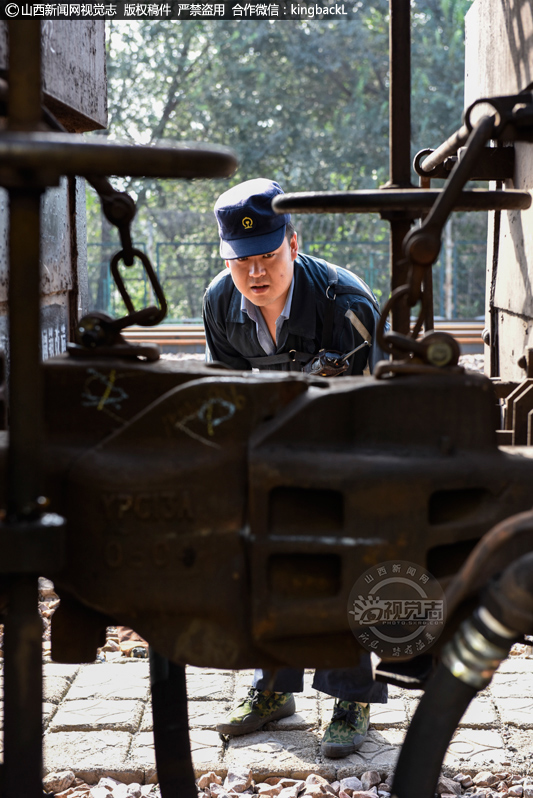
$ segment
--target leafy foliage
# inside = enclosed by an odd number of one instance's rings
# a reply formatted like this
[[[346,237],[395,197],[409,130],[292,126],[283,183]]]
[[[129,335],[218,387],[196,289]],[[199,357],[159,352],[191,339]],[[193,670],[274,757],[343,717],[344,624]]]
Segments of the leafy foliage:
[[[124,187],[135,195],[139,210],[134,230],[155,259],[157,242],[158,262],[171,293],[174,316],[198,316],[198,301],[192,296],[222,265],[211,244],[218,239],[212,209],[217,196],[232,184],[261,175],[278,180],[286,191],[362,189],[377,188],[388,177],[388,0],[358,1],[353,19],[293,21],[221,21],[205,20],[110,23],[108,33],[109,129],[105,135],[141,143],[164,139],[229,145],[238,155],[240,167],[231,180],[173,181],[138,180],[124,181]],[[463,19],[471,0],[412,0],[412,151],[437,145],[459,126],[462,107],[464,48]],[[388,225],[374,215],[299,215],[295,220],[300,238],[308,249],[317,241],[334,242],[337,263],[363,271],[354,259],[354,252],[339,242],[374,241],[381,254],[388,239]],[[93,242],[101,236],[92,205],[89,226]],[[386,267],[381,267],[375,287],[384,292]],[[102,235],[107,240],[108,232],[104,225]]]

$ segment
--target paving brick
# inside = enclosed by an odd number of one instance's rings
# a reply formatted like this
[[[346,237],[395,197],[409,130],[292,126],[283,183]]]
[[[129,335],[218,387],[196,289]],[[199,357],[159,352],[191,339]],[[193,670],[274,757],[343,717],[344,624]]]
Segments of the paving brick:
[[[316,762],[318,750],[318,741],[315,735],[306,731],[280,732],[261,731],[240,737],[230,738],[228,746],[223,758],[224,765],[229,769],[233,767],[249,767],[255,774],[265,777],[269,775],[275,776],[286,775],[295,778],[305,777],[312,772],[318,772]]]
[[[319,693],[318,702],[320,708],[321,720],[321,726],[323,727],[329,723],[331,719],[335,702],[335,699],[324,695]]]
[[[195,669],[193,672],[187,672],[187,693],[190,700],[197,700],[201,699],[210,700],[230,700],[232,696],[233,690],[234,677],[232,673],[219,671],[200,671]]]
[[[130,752],[128,759],[133,765],[138,767],[143,770],[147,768],[155,769],[155,756],[154,741],[152,732],[138,732],[133,738]]]
[[[82,666],[76,677],[67,695],[68,700],[94,699],[98,698],[109,699],[135,699],[146,700],[149,695],[149,672],[147,663],[142,661],[128,664],[93,664]]]
[[[44,738],[44,773],[72,769],[77,777],[82,778],[90,783],[96,783],[102,775],[109,775],[113,772],[122,772],[131,741],[131,735],[127,733],[118,731],[106,731],[96,732],[71,732],[45,733]],[[143,773],[139,770],[137,775],[143,777]]]
[[[140,732],[153,731],[153,724],[151,703],[149,701],[144,707],[141,723],[139,729]]]
[[[390,730],[386,729],[380,730],[370,729],[367,737],[360,749],[356,752],[338,762],[337,771],[337,779],[345,778],[351,775],[359,775],[368,770],[378,770],[382,772],[391,772],[394,768],[405,733],[402,729]],[[333,761],[324,759],[323,761]]]
[[[371,704],[370,720],[371,726],[376,729],[381,729],[406,725],[408,721],[407,713],[404,700],[400,698],[392,698],[385,704]]]
[[[313,670],[306,672],[304,693],[295,694],[297,712],[294,716],[270,724],[256,734],[230,739],[226,751],[214,727],[217,721],[248,692],[254,671],[224,671],[188,667],[187,674],[193,761],[197,775],[211,769],[223,776],[233,766],[250,767],[259,780],[271,775],[284,775],[304,778],[311,773],[319,773],[331,779],[360,774],[366,770],[393,771],[407,720],[414,712],[421,692],[390,687],[388,705],[372,704],[369,736],[360,750],[346,759],[334,760],[321,757],[319,719],[323,727],[330,721],[334,700],[312,689]],[[44,706],[45,738],[45,772],[70,768],[80,777],[93,784],[103,775],[111,775],[122,781],[152,782],[156,780],[147,661],[93,664],[81,666],[47,662],[44,666],[46,700]],[[533,690],[533,659],[509,658],[501,667],[490,686],[470,705],[452,742],[445,761],[446,772],[501,768],[519,773],[526,767],[533,744],[533,701],[525,697]],[[499,729],[498,712],[510,735],[506,751]]]
[[[395,685],[388,685],[388,694],[389,700],[393,698],[402,697],[408,700],[419,700],[423,694],[422,690],[401,688]]]
[[[495,698],[503,723],[513,726],[524,728],[533,728],[533,699],[529,697],[516,698],[510,697],[505,699]]]
[[[211,769],[210,765],[219,765],[223,754],[223,743],[218,733],[210,730],[190,729],[190,739],[192,759],[195,770],[207,771]]]
[[[490,693],[495,697],[503,698],[510,697],[520,697],[533,694],[533,674],[522,674],[502,673],[496,672],[490,685]]]
[[[306,697],[318,697],[323,694],[314,689],[312,685],[314,677],[314,671],[305,671],[304,680],[304,686],[303,695]]]
[[[204,668],[188,665],[187,664],[186,669],[187,676],[197,674],[201,675],[205,674],[226,675],[233,676],[237,671],[230,669]],[[253,670],[248,672],[253,673]]]
[[[448,766],[461,766],[461,763],[467,762],[470,767],[480,769],[486,765],[498,764],[507,760],[508,755],[504,748],[503,740],[499,731],[493,730],[461,728],[456,732],[449,746],[444,762]]]
[[[417,709],[419,702],[419,698],[408,697],[406,700],[406,705],[408,717],[410,722]]]
[[[143,705],[141,701],[123,700],[92,699],[88,700],[65,701],[62,705],[53,719],[50,726],[51,731],[87,731],[107,729],[133,733],[138,729],[143,711]]]
[[[475,698],[471,703],[467,709],[459,724],[460,727],[483,728],[490,728],[498,724],[498,719],[495,708],[491,700],[484,698]]]
[[[78,664],[68,664],[52,662],[45,662],[43,665],[43,672],[44,676],[57,676],[67,678],[71,683],[79,671],[81,666]]]
[[[222,752],[222,742],[217,732],[192,729],[190,733],[191,751],[195,772],[201,773],[216,768],[220,768]],[[133,737],[131,749],[128,761],[133,769],[141,769],[147,782],[155,779],[155,753],[153,736],[152,732],[140,732]]]
[[[227,702],[189,701],[188,705],[189,723],[190,728],[195,729],[204,729],[213,731],[220,718],[230,710],[231,704]],[[145,706],[139,732],[153,731],[153,723],[151,703],[147,702]]]
[[[58,704],[65,696],[71,685],[70,681],[66,676],[52,675],[45,675],[43,679],[43,700],[50,703]]]
[[[42,706],[43,722],[43,727],[45,728],[48,726],[51,719],[57,711],[58,707],[56,704],[49,703],[44,701]],[[2,714],[3,716],[3,707],[1,707]],[[2,728],[3,726],[3,720],[2,722]]]
[[[228,701],[189,701],[188,706],[189,720],[189,724],[192,729],[200,728],[214,731],[216,724],[231,710],[231,703]]]
[[[503,673],[529,673],[533,674],[533,658],[527,659],[516,657],[509,657],[502,662],[498,669],[498,674]]]

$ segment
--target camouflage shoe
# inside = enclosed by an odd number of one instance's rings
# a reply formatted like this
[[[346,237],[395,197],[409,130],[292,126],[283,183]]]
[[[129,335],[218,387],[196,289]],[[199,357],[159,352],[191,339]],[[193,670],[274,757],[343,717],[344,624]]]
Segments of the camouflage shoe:
[[[335,704],[332,719],[324,733],[321,745],[321,751],[324,756],[335,758],[341,758],[353,753],[361,746],[365,739],[368,731],[370,710],[368,705],[364,706],[358,703],[337,700]]]
[[[295,713],[295,705],[293,693],[278,693],[267,691],[261,691],[251,688],[246,699],[239,704],[224,720],[216,726],[218,733],[226,735],[243,735],[258,730],[271,721],[290,716]]]

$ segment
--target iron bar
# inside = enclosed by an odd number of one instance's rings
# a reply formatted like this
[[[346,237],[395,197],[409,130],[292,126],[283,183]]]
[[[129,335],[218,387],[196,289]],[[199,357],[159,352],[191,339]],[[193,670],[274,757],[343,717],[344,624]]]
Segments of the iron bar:
[[[445,161],[449,157],[457,154],[457,152],[467,141],[471,131],[464,124],[460,129],[453,134],[448,139],[429,155],[424,160],[419,166],[428,176],[431,171]]]
[[[462,159],[455,165],[445,189],[432,209],[426,220],[427,225],[438,225],[441,231],[450,215],[456,207],[457,200],[462,191],[471,171],[472,166],[476,161],[481,151],[491,136],[494,128],[494,118],[488,116],[482,118],[471,133]]]
[[[414,189],[410,189],[331,192],[305,192],[280,195],[274,199],[273,206],[278,213],[315,213],[319,212],[336,213],[381,213],[407,211],[412,215],[418,212],[421,216],[428,213],[442,194],[442,189]],[[462,190],[458,197],[454,211],[476,211],[515,209],[528,209],[531,204],[531,197],[528,192],[515,190],[497,191],[490,191],[482,189]]]
[[[410,45],[410,0],[390,0],[390,27],[389,31],[390,85],[389,114],[390,136],[389,146],[390,164],[390,180],[392,185],[407,188],[411,186],[410,125],[411,62]]]
[[[2,776],[2,798],[42,798],[42,623],[38,610],[38,588],[37,577],[33,575],[16,575],[11,578],[9,588],[9,606],[4,628],[4,761]]]
[[[158,654],[151,646],[149,650],[153,725],[157,769],[162,798],[196,798],[197,792],[190,748],[185,666],[174,663]]]
[[[10,269],[9,292],[9,419],[10,427],[7,486],[7,521],[16,532],[17,524],[39,518],[39,498],[41,491],[42,383],[39,346],[40,338],[40,208],[41,188],[37,186],[31,189],[14,188],[9,191],[9,247]],[[42,797],[42,625],[38,611],[38,576],[17,574],[9,579],[7,616],[5,626],[5,673],[3,798],[15,798],[20,795],[30,798]],[[41,38],[39,21],[9,22],[9,67],[10,85],[8,130],[27,131],[38,127],[41,115]]]
[[[442,144],[422,161],[420,168],[428,174],[452,155],[457,155],[457,151],[466,144],[471,131],[464,125],[457,130]]]
[[[471,170],[471,166],[475,161],[494,131],[494,117],[487,116],[481,119],[470,135],[463,158],[457,162],[443,191],[420,228],[412,230],[405,243],[406,254],[412,264],[425,267],[431,267],[436,260],[440,251],[442,231],[446,222],[453,210],[457,209],[457,201],[460,196]],[[408,301],[413,304],[413,296]]]
[[[40,22],[31,20],[8,22],[9,40],[9,105],[8,128],[13,131],[31,131],[36,129],[41,119],[41,83],[40,79],[41,67],[40,58],[41,51]]]
[[[19,133],[16,137],[7,132],[0,134],[0,185],[4,174],[8,175],[17,169],[34,170],[38,173],[65,175],[84,175],[89,178],[94,175],[119,175],[135,177],[154,176],[162,178],[227,177],[233,173],[237,165],[236,157],[231,151],[224,147],[179,144],[175,146],[145,146],[108,142],[88,141],[79,135],[48,132]]]
[[[434,329],[434,302],[433,279],[433,270],[427,270],[423,280],[423,293],[426,298],[425,306],[424,325],[424,331],[427,332]],[[431,179],[424,176],[419,176],[419,186],[426,191],[431,189]],[[426,215],[423,215],[422,220],[426,218]]]
[[[42,392],[40,368],[40,304],[39,300],[40,212],[40,192],[16,189],[9,191],[9,249],[10,253],[9,310],[10,367],[9,372],[9,413],[10,443],[8,459],[8,518],[29,517],[35,515],[37,508],[36,501],[41,492],[39,454],[42,431]]]
[[[389,146],[390,162],[390,187],[410,188],[411,184],[410,129],[411,58],[410,53],[410,0],[389,0],[390,23],[389,34],[390,85],[389,110],[390,142]],[[403,241],[411,226],[411,219],[404,216],[397,218],[389,218],[391,231],[390,246],[391,270],[391,292],[408,281],[408,266],[403,254]],[[410,311],[406,301],[395,304],[392,315],[392,328],[405,334],[409,332]]]
[[[428,268],[423,279],[423,292],[426,299],[424,317],[424,331],[427,332],[434,329],[434,317],[433,284],[433,270]]]

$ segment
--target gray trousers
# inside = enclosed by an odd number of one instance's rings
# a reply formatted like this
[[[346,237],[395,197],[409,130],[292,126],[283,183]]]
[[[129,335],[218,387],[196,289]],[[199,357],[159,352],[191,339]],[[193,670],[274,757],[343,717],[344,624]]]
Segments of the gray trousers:
[[[372,673],[370,654],[363,654],[357,667],[343,669],[315,670],[312,688],[339,699],[354,702],[387,703],[387,684],[375,682]],[[271,672],[257,669],[254,674],[253,687],[259,690],[273,690],[279,692],[303,692],[304,670],[285,668],[276,672],[274,683],[270,684]]]

